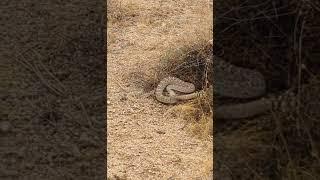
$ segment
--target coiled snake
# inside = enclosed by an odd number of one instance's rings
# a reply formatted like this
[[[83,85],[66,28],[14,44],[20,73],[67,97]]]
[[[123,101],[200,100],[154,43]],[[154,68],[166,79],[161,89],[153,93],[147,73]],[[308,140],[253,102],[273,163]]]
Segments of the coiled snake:
[[[233,65],[222,63],[224,67],[228,66],[228,68],[224,68],[224,70],[215,71],[215,78],[214,79],[215,85],[209,87],[210,95],[214,93],[220,96],[224,96],[236,98],[252,98],[260,96],[265,92],[265,83],[262,75],[255,71],[242,68],[232,67]],[[282,111],[286,111],[295,105],[294,96],[290,90],[279,96],[273,96],[265,97],[245,103],[226,105],[222,105],[218,107],[215,107],[214,112],[215,117],[219,119],[234,119],[250,117],[260,114],[273,109],[279,109]],[[183,81],[175,77],[167,77],[160,81],[155,91],[155,96],[158,101],[167,104],[174,104],[180,101],[193,99],[199,96],[205,92],[205,90],[195,92],[195,86],[191,83]],[[224,73],[231,74],[223,76],[219,73]],[[175,91],[186,94],[182,94],[177,95]],[[163,94],[167,90],[167,95]],[[241,74],[241,72],[246,74]]]
[[[168,104],[172,104],[176,103],[180,100],[187,100],[195,98],[199,96],[200,92],[194,92],[195,88],[194,84],[183,81],[175,77],[168,77],[159,82],[155,92],[156,98],[160,102]],[[187,94],[181,95],[177,95],[174,91],[176,91],[184,93],[189,93]],[[164,95],[163,93],[165,90],[167,91],[169,96]]]
[[[213,80],[214,84],[209,87],[209,95],[213,97],[213,93],[217,96],[235,98],[244,99],[260,97],[266,93],[266,85],[264,77],[260,72],[253,70],[236,66],[229,63],[218,57],[213,56],[213,73],[214,71]],[[290,89],[279,96],[273,96],[265,97],[245,103],[228,105],[223,105],[214,108],[214,113],[216,118],[231,119],[244,118],[257,115],[266,112],[266,111],[275,109],[283,111],[287,111],[296,105],[296,100]],[[195,86],[191,83],[186,82],[174,77],[168,77],[161,80],[155,91],[155,96],[158,101],[168,104],[174,104],[179,101],[193,99],[201,95],[205,90],[195,92]],[[186,94],[177,95],[175,91]],[[208,44],[213,45],[213,40],[210,40]],[[167,90],[168,95],[163,94]]]

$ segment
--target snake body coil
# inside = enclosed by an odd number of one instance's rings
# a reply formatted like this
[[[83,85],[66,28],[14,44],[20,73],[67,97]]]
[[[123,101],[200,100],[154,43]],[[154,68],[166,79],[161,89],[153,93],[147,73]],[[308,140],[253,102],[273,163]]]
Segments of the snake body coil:
[[[215,118],[222,119],[236,119],[249,117],[264,113],[270,110],[274,109],[278,109],[282,111],[286,111],[291,108],[295,106],[294,97],[290,90],[280,96],[276,97],[263,98],[244,103],[228,105],[222,105],[214,108],[214,114]],[[167,77],[162,80],[158,85],[155,92],[156,99],[161,102],[167,104],[174,104],[181,100],[188,100],[193,99],[201,95],[201,91],[195,92],[195,86],[191,83],[186,82],[174,77]],[[182,93],[190,93],[188,94],[176,95],[175,91]],[[212,85],[210,87],[209,91],[213,91]],[[167,90],[168,95],[163,94]],[[212,96],[208,98],[213,98]]]
[[[214,72],[213,81],[213,85],[210,86],[210,93],[212,90],[212,97],[213,99],[213,94],[224,97],[245,99],[261,97],[266,91],[266,85],[264,77],[260,72],[253,70],[236,66],[223,60],[219,57],[213,56],[213,74]],[[229,119],[243,118],[260,114],[269,110],[286,107],[283,103],[283,99],[287,98],[292,99],[285,93],[283,97],[275,98],[263,98],[246,103],[227,105],[222,105],[218,107],[215,107],[214,112],[216,118]],[[187,100],[195,98],[202,94],[203,90],[195,93],[195,86],[191,83],[186,82],[174,77],[167,77],[160,81],[155,91],[155,98],[159,101],[166,104],[174,104],[181,100]],[[208,44],[213,45],[213,40],[210,40]],[[177,95],[176,92],[185,93]],[[163,94],[167,90],[167,95]]]
[[[198,92],[194,92],[195,88],[194,84],[183,81],[178,78],[174,77],[168,77],[159,82],[155,92],[156,99],[161,102],[167,104],[174,104],[178,102],[180,100],[187,100],[195,98],[198,96]],[[182,93],[186,93],[188,94],[179,95],[175,95],[177,94],[173,91],[177,91]],[[164,95],[165,89],[169,94],[169,96]]]

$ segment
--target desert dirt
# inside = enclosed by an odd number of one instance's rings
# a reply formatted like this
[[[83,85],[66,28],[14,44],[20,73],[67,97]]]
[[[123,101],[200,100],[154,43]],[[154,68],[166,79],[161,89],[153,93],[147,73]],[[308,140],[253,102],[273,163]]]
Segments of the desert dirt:
[[[146,92],[141,81],[133,74],[146,73],[151,74],[158,64],[161,57],[169,50],[178,48],[187,43],[195,42],[199,39],[210,39],[212,22],[212,1],[204,0],[195,1],[189,0],[170,1],[142,0],[134,1],[122,0],[120,1],[107,1],[109,9],[107,27],[107,173],[108,179],[211,179],[213,171],[213,145],[212,138],[201,139],[194,136],[184,128],[186,122],[181,117],[172,115],[168,113],[173,106],[165,105],[158,102]]]

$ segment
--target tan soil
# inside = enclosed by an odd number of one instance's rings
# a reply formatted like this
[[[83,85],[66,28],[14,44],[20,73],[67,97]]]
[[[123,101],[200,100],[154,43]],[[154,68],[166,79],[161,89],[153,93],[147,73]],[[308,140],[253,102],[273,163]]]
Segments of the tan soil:
[[[131,73],[138,72],[150,72],[150,68],[155,68],[159,62],[161,56],[169,50],[174,48],[178,48],[189,42],[195,41],[200,38],[209,39],[211,34],[210,27],[212,23],[212,1],[204,0],[193,1],[189,0],[167,1],[145,0],[130,1],[122,0],[120,6],[116,7],[112,1],[108,1],[108,5],[122,13],[121,20],[109,22],[107,32],[108,37],[107,48],[107,94],[108,98],[107,121],[107,167],[108,179],[210,179],[212,175],[213,163],[212,159],[213,152],[212,139],[202,140],[193,136],[184,129],[185,121],[180,118],[166,115],[166,113],[172,106],[160,104],[151,96],[146,96],[138,80],[132,81]]]

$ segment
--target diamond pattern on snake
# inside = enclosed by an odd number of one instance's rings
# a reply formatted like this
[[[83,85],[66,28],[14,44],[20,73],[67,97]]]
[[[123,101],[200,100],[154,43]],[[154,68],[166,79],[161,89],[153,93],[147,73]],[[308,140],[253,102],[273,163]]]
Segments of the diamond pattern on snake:
[[[213,95],[213,93],[218,97],[226,97],[242,99],[261,98],[245,103],[226,105],[215,107],[214,112],[215,118],[220,119],[234,119],[245,118],[261,114],[273,109],[278,109],[285,111],[289,108],[295,105],[294,97],[291,91],[286,92],[279,96],[262,97],[266,92],[266,85],[264,77],[260,72],[253,70],[236,66],[229,63],[213,55],[214,63],[213,69],[214,75],[213,80],[214,84],[209,86],[209,91],[214,92],[209,94]],[[175,77],[168,77],[161,80],[155,91],[155,96],[158,101],[167,104],[174,104],[180,101],[193,99],[198,97],[206,91],[205,89],[197,92],[195,92],[195,86],[191,83],[183,81]],[[178,94],[175,92],[183,93],[185,94]]]

